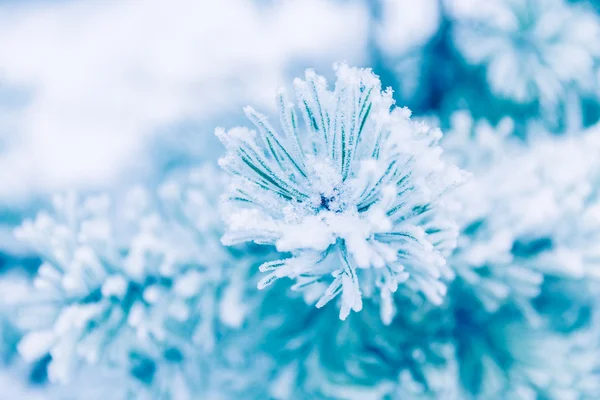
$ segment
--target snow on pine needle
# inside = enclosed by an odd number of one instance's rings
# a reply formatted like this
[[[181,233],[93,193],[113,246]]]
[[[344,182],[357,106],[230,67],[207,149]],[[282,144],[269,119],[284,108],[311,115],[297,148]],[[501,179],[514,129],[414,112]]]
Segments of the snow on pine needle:
[[[465,169],[474,171],[471,181],[453,193],[465,209],[457,218],[462,230],[457,247],[449,261],[466,287],[476,293],[488,312],[493,312],[510,302],[535,319],[537,312],[531,309],[531,302],[540,295],[546,278],[553,277],[565,280],[598,279],[597,266],[600,258],[594,244],[599,238],[598,222],[600,217],[596,184],[600,177],[597,159],[600,143],[597,126],[570,136],[559,138],[537,131],[529,133],[529,144],[511,135],[514,125],[507,117],[494,126],[483,120],[475,121],[468,112],[458,111],[452,115],[452,127],[442,143],[448,157]]]
[[[519,104],[538,104],[545,119],[552,121],[557,117],[558,106],[578,102],[581,97],[594,98],[599,88],[599,83],[596,71],[600,58],[600,41],[591,39],[600,37],[600,17],[582,2],[578,3],[564,0],[493,0],[482,2],[474,0],[444,0],[444,4],[452,26],[453,41],[457,51],[469,65],[484,66],[490,90],[498,97],[511,100]]]
[[[303,290],[320,308],[341,294],[340,318],[345,319],[351,311],[359,312],[364,298],[380,297],[382,319],[389,323],[394,315],[393,294],[401,284],[421,293],[433,303],[440,304],[446,291],[444,280],[454,277],[444,258],[455,246],[457,232],[445,194],[464,180],[465,175],[460,169],[443,161],[438,143],[442,135],[440,131],[411,120],[409,109],[395,107],[390,88],[382,92],[379,78],[369,69],[352,68],[344,64],[335,64],[336,86],[331,91],[325,79],[308,68],[304,79],[294,79],[297,108],[291,103],[283,89],[277,90],[277,100],[281,131],[276,130],[267,117],[248,107],[243,110],[256,129],[238,127],[225,131],[217,128],[216,134],[228,151],[219,162],[222,168],[232,176],[232,183],[225,197],[226,232],[222,240],[227,245],[249,241],[276,246],[277,250],[289,253],[290,257],[262,264],[260,270],[269,274],[258,284],[262,289],[283,276],[295,280],[293,290]]]
[[[220,177],[214,170],[198,169],[183,178],[172,179],[157,189],[159,197],[141,188],[133,188],[123,199],[117,195],[116,200],[104,195],[80,199],[74,193],[54,198],[54,213],[40,212],[34,220],[25,222],[15,234],[30,244],[44,260],[27,301],[16,305],[18,325],[27,333],[19,344],[20,353],[29,361],[50,355],[49,379],[61,383],[70,380],[82,363],[128,369],[133,378],[149,387],[186,379],[179,376],[188,359],[199,370],[198,354],[210,354],[214,347],[219,326],[238,327],[246,307],[240,306],[238,282],[230,278],[236,265],[235,275],[244,281],[243,272],[249,270],[244,261],[236,261],[232,251],[221,246],[217,205]],[[170,378],[155,376],[164,369]],[[222,311],[231,309],[239,311],[233,314]]]

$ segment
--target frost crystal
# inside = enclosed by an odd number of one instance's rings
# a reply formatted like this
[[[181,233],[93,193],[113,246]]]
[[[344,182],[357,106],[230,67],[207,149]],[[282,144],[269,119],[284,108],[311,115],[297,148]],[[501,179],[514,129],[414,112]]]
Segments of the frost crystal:
[[[526,142],[510,136],[514,125],[510,119],[504,119],[494,126],[485,121],[474,121],[466,112],[457,112],[452,117],[453,126],[442,143],[447,155],[461,166],[474,171],[472,180],[454,193],[464,206],[458,217],[462,232],[456,249],[448,261],[458,274],[449,290],[449,312],[454,318],[453,338],[460,367],[461,388],[465,393],[458,398],[491,398],[547,399],[582,398],[583,393],[597,395],[598,387],[594,378],[594,355],[587,355],[583,348],[593,348],[582,341],[584,334],[577,331],[588,323],[591,305],[597,301],[597,294],[590,294],[597,283],[600,258],[596,247],[600,232],[597,216],[599,200],[596,187],[600,177],[597,159],[600,148],[598,128],[559,138],[540,132],[531,132]]]
[[[302,115],[302,123],[298,118],[293,104],[288,101],[283,90],[278,91],[277,100],[283,134],[278,133],[266,118],[250,107],[244,111],[258,131],[241,127],[215,132],[228,151],[219,163],[234,179],[226,198],[226,232],[222,240],[227,245],[248,241],[264,244],[274,244],[279,251],[292,253],[289,258],[263,264],[259,270],[270,273],[258,284],[261,289],[283,276],[295,279],[294,289],[306,291],[308,297],[318,298],[317,307],[322,307],[341,293],[340,319],[345,319],[351,311],[361,311],[364,297],[381,296],[381,317],[389,324],[394,314],[392,296],[401,282],[414,291],[420,291],[433,303],[440,304],[446,291],[444,279],[452,278],[453,272],[446,264],[445,257],[455,246],[457,230],[448,212],[444,194],[464,179],[462,171],[443,162],[438,144],[442,132],[411,120],[409,110],[393,107],[391,90],[382,91],[379,79],[368,69],[356,69],[343,64],[335,66],[337,80],[333,91],[329,90],[326,79],[307,69],[305,80],[294,80],[297,103]]]
[[[249,265],[245,260],[236,261],[234,254],[218,243],[222,232],[218,227],[219,218],[216,203],[221,186],[220,175],[209,169],[199,169],[182,178],[173,179],[158,188],[158,199],[141,188],[131,189],[124,200],[114,202],[103,195],[80,200],[73,194],[54,199],[55,214],[41,213],[32,221],[25,222],[17,231],[17,236],[30,243],[44,259],[30,296],[19,305],[18,323],[27,333],[18,346],[21,353],[28,361],[50,354],[49,377],[52,381],[68,381],[82,362],[127,369],[135,380],[164,396],[172,390],[181,391],[193,383],[200,367],[198,358],[213,351],[219,329],[240,327],[247,308],[242,299]]]
[[[448,155],[462,167],[475,171],[472,180],[454,193],[464,209],[458,218],[462,231],[457,248],[449,261],[468,289],[474,291],[489,312],[493,312],[508,302],[514,303],[533,317],[530,302],[539,295],[546,276],[565,279],[598,278],[598,265],[600,258],[594,244],[600,236],[599,221],[599,198],[594,187],[600,178],[600,170],[597,166],[597,155],[600,150],[597,127],[576,136],[558,139],[544,134],[530,137],[530,146],[509,136],[513,124],[507,118],[494,127],[483,121],[474,122],[468,114],[460,112],[453,115],[454,126],[442,144]]]
[[[571,4],[563,0],[493,0],[482,2],[474,0],[446,0],[445,5],[454,25],[453,32],[455,46],[469,64],[486,65],[487,77],[491,89],[496,95],[521,103],[537,102],[548,117],[553,118],[550,114],[565,101],[569,92],[592,95],[599,89],[599,83],[595,71],[600,55],[600,18],[579,4]]]

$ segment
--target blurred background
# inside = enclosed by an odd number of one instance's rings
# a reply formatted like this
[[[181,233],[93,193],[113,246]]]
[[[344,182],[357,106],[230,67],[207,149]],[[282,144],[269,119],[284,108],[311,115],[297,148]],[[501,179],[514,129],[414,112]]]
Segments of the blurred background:
[[[333,62],[372,68],[386,86],[392,87],[397,105],[410,107],[414,115],[451,133],[472,128],[477,120],[531,146],[532,137],[572,137],[593,128],[600,116],[600,2],[593,0],[235,0],[220,1],[0,0],[0,272],[32,271],[38,266],[37,256],[13,237],[12,231],[21,221],[49,203],[52,194],[74,189],[84,192],[117,191],[139,182],[147,184],[158,182],[174,169],[216,159],[224,152],[214,135],[215,126],[230,127],[244,122],[242,107],[248,104],[272,116],[275,109],[274,94],[277,86],[287,86],[308,67],[331,79]],[[6,355],[4,375],[0,375],[0,398],[19,398],[27,389],[22,367],[35,383],[37,370],[13,364]],[[6,347],[16,342],[9,327],[3,329]]]

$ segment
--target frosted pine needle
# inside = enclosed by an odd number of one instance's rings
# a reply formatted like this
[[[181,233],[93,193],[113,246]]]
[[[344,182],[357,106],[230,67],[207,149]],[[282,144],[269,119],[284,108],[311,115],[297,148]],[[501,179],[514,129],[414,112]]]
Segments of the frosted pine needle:
[[[260,270],[269,274],[258,284],[262,289],[283,276],[296,280],[293,289],[303,290],[320,308],[341,294],[340,318],[345,319],[351,311],[361,311],[363,298],[380,297],[382,319],[389,324],[394,314],[393,294],[401,283],[421,293],[433,303],[441,303],[446,290],[445,280],[454,277],[444,258],[455,247],[457,228],[448,213],[444,194],[465,179],[462,171],[441,161],[440,131],[411,120],[409,109],[394,107],[391,90],[382,91],[379,79],[368,69],[349,68],[345,63],[334,66],[337,78],[334,89],[330,90],[325,79],[309,69],[304,79],[295,79],[294,86],[300,117],[283,89],[276,92],[281,131],[277,131],[265,116],[248,107],[243,110],[257,130],[239,127],[226,131],[219,129],[215,133],[227,149],[227,155],[220,160],[220,166],[234,178],[226,197],[226,232],[222,241],[228,245],[249,241],[274,245],[279,251],[291,253],[288,258],[262,264]]]
[[[238,328],[243,322],[247,307],[242,302],[249,262],[238,259],[218,242],[221,235],[216,204],[222,183],[218,172],[209,168],[200,168],[182,176],[175,176],[158,188],[158,197],[141,188],[131,189],[124,200],[113,201],[107,196],[95,196],[81,201],[73,195],[55,197],[53,213],[40,212],[34,221],[26,221],[17,231],[18,236],[32,245],[44,260],[29,296],[16,307],[18,324],[26,334],[19,344],[19,350],[26,360],[35,360],[48,354],[52,357],[48,370],[50,380],[63,383],[73,378],[82,365],[89,364],[129,371],[133,381],[160,393],[184,385],[164,383],[178,379],[198,382],[197,378],[187,377],[187,370],[199,371],[200,367],[196,360],[214,353],[219,333],[229,328]]]

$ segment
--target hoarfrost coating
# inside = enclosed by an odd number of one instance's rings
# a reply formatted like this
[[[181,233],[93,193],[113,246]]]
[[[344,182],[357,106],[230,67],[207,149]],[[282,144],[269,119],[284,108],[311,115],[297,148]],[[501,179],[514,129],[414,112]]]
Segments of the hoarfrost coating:
[[[457,232],[446,197],[447,191],[464,181],[466,175],[459,168],[444,163],[438,142],[442,136],[440,131],[411,120],[409,109],[395,107],[391,90],[382,91],[379,79],[368,69],[352,68],[345,64],[335,64],[336,81],[334,89],[330,90],[325,78],[308,69],[304,79],[294,79],[294,92],[302,120],[283,89],[277,90],[277,101],[282,132],[278,132],[265,116],[248,107],[243,110],[257,130],[240,127],[215,132],[228,151],[219,163],[234,179],[224,199],[226,231],[222,242],[229,245],[247,241],[275,245],[280,252],[290,252],[290,257],[263,264],[260,269],[268,274],[258,285],[262,288],[283,277],[295,279],[294,290],[302,290],[320,308],[341,294],[340,318],[345,319],[351,311],[361,311],[363,298],[380,298],[382,319],[389,324],[395,312],[392,297],[401,283],[437,304],[441,303],[447,289],[444,281],[453,277],[452,269],[446,264],[445,257],[455,246]]]
[[[599,84],[595,71],[600,59],[600,19],[597,14],[589,11],[584,4],[559,0],[492,0],[481,3],[471,0],[452,1],[444,1],[448,14],[454,25],[453,34],[455,47],[469,64],[485,66],[489,86],[497,96],[509,99],[517,103],[528,103],[537,102],[546,118],[552,120],[558,106],[583,96],[597,96]]]
[[[30,295],[14,303],[15,321],[24,334],[18,348],[28,362],[51,355],[48,371],[50,381],[65,383],[73,380],[83,364],[99,365],[108,370],[129,371],[131,385],[141,384],[161,393],[176,388],[197,392],[202,362],[208,362],[217,345],[217,336],[228,330],[239,329],[250,306],[245,296],[251,257],[238,260],[234,251],[221,246],[217,203],[222,184],[217,170],[202,166],[170,179],[157,188],[158,198],[138,186],[114,202],[106,195],[92,196],[81,200],[74,194],[56,197],[54,203],[55,213],[40,212],[34,220],[25,222],[16,232],[17,236],[31,244],[44,260],[30,289]],[[177,386],[167,383],[176,378]]]

